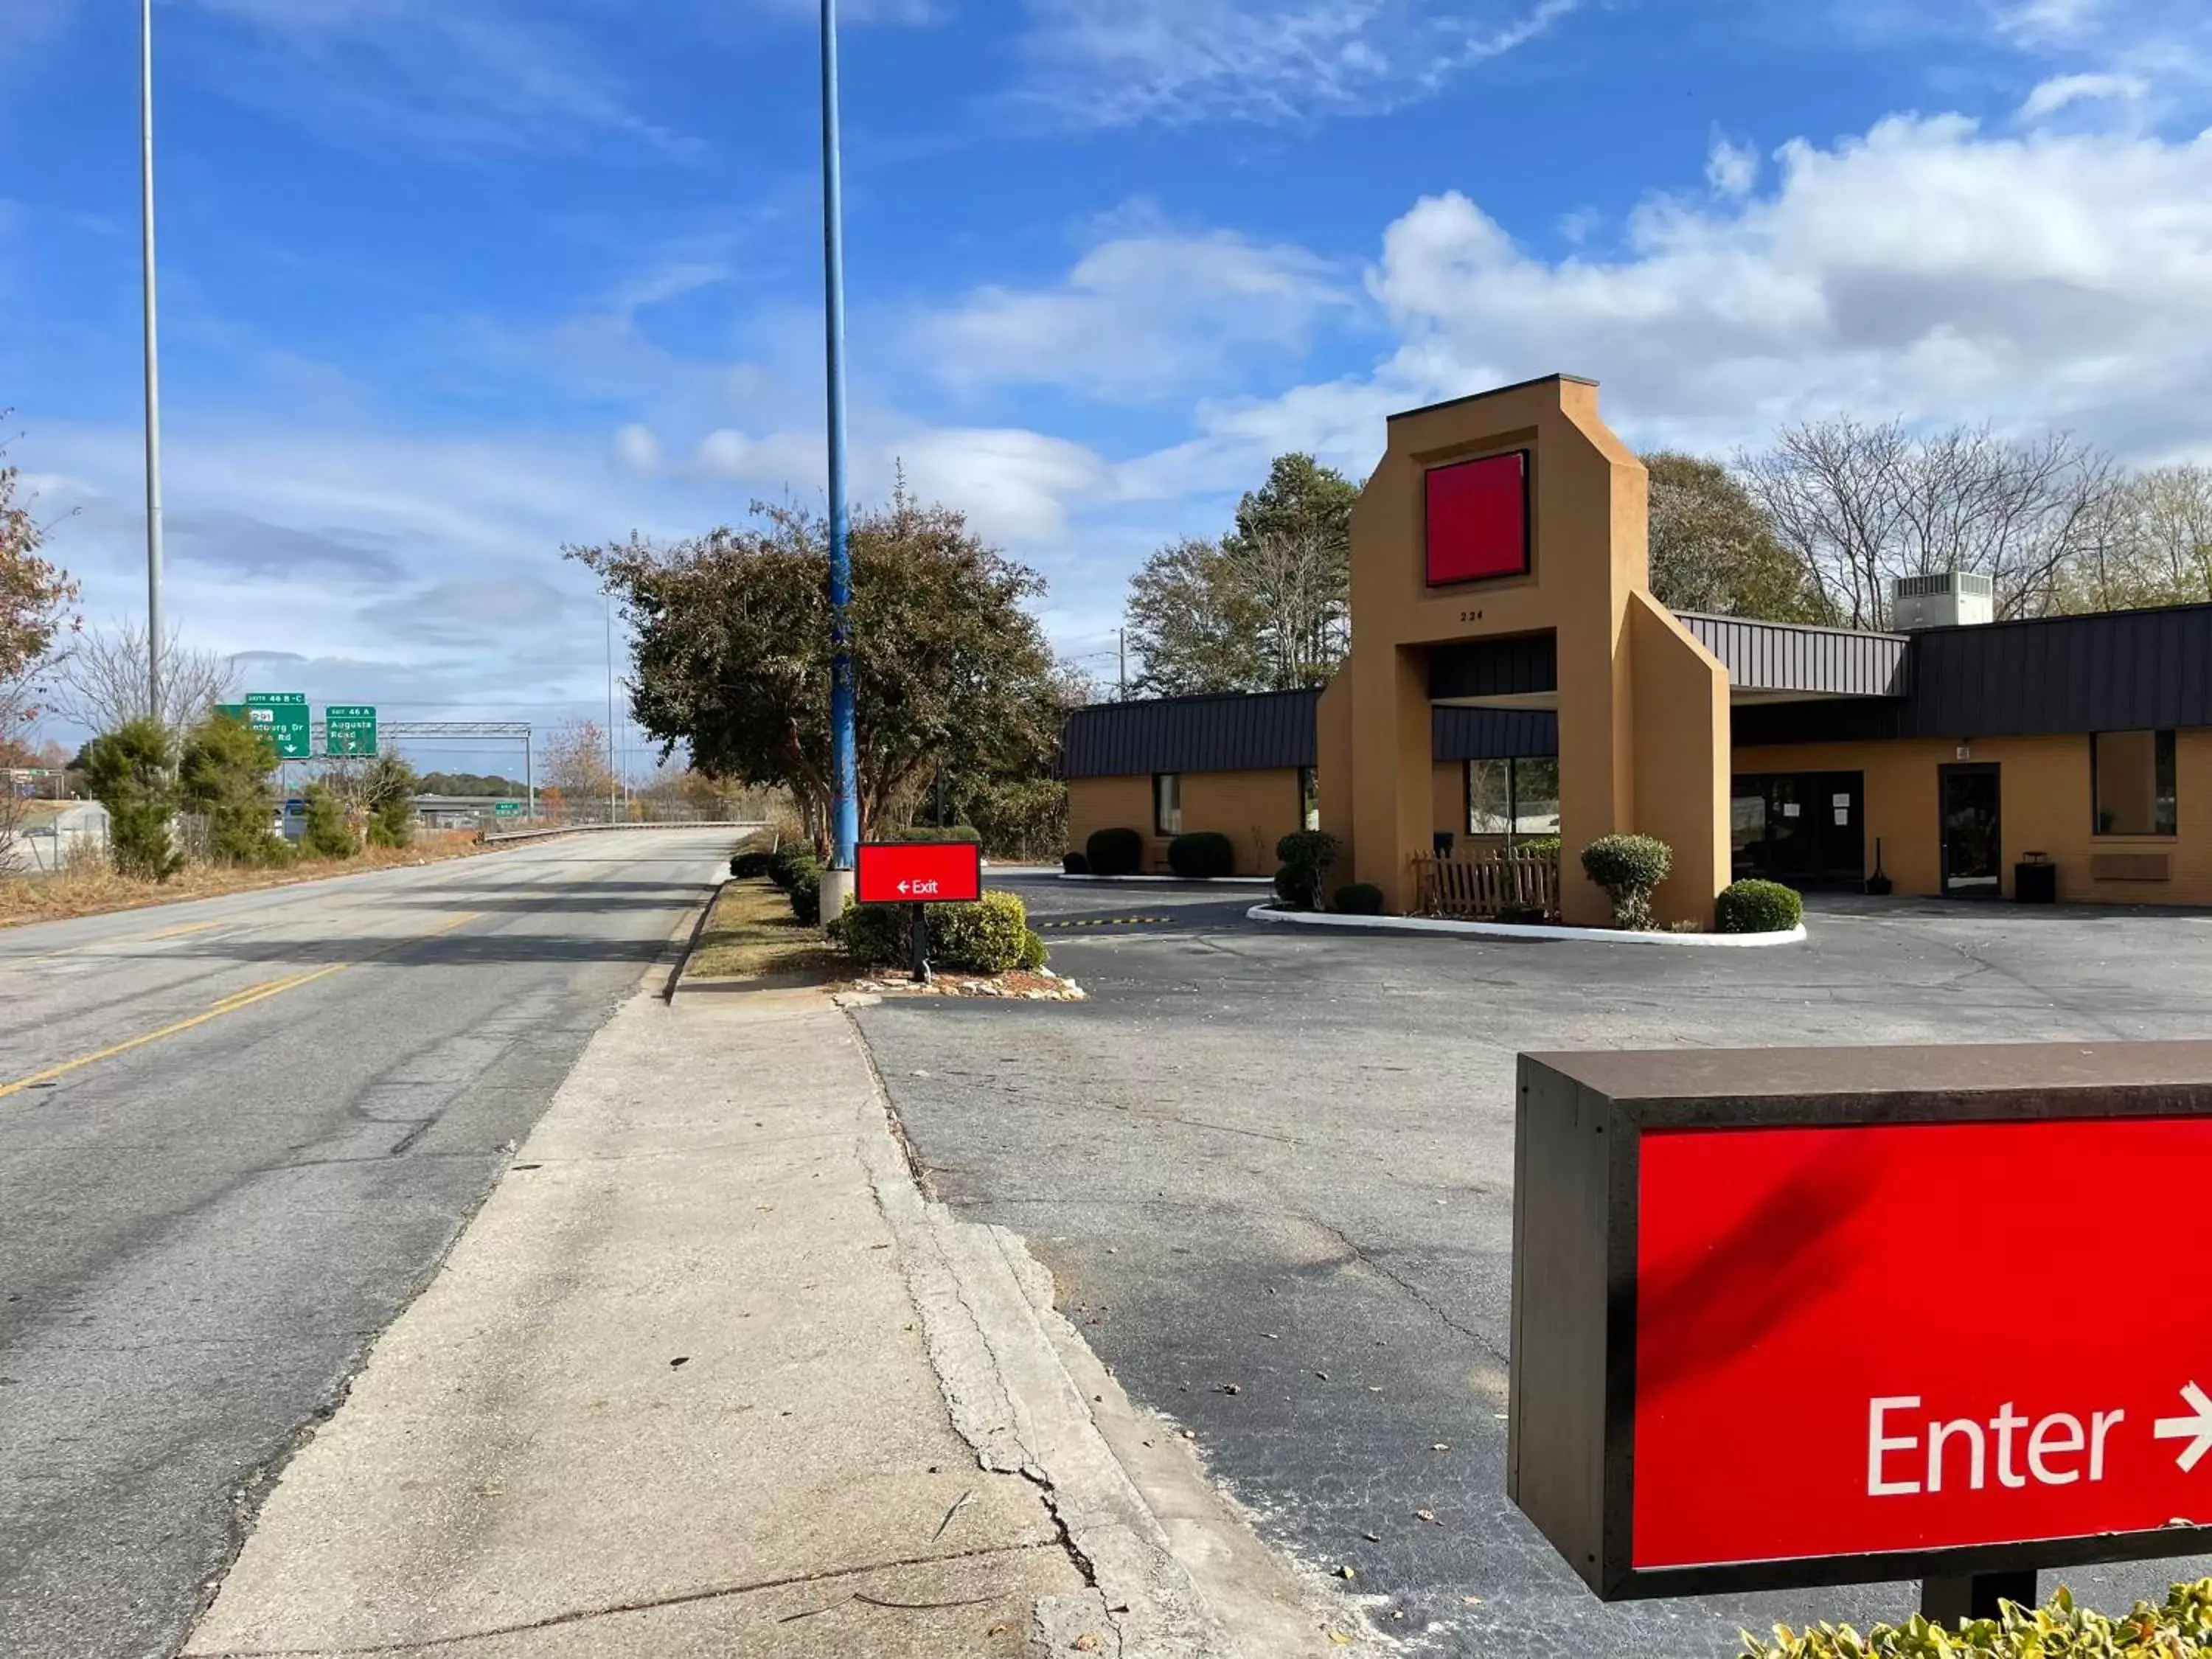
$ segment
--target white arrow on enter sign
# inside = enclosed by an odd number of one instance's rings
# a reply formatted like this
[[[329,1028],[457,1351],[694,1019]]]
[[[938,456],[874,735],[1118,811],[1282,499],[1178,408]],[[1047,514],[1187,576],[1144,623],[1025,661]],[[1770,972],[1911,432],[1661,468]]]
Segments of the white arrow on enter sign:
[[[2180,1390],[2195,1415],[2157,1419],[2154,1425],[2154,1437],[2162,1439],[2184,1438],[2192,1442],[2178,1457],[2179,1468],[2185,1472],[2191,1471],[2212,1447],[2212,1399],[2192,1380]]]

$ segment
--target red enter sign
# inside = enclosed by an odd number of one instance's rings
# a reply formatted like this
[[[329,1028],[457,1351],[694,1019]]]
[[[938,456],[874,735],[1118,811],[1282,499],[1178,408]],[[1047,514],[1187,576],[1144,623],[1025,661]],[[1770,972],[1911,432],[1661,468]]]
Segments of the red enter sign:
[[[2212,1187],[2212,1119],[2149,1117],[1644,1131],[1641,1145],[1635,1339],[1632,1564],[1638,1571],[1930,1550],[2155,1531],[2180,1517],[2212,1518],[2212,1346],[2204,1322],[2203,1194]]]
[[[856,898],[862,904],[971,902],[980,900],[982,888],[981,849],[975,843],[863,843],[857,848]]]

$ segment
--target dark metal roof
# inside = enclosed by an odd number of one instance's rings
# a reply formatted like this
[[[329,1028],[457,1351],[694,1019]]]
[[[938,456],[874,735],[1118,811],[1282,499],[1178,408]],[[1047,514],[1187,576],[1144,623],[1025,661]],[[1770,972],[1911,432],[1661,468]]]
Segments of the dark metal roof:
[[[1571,374],[1554,373],[1460,397],[1395,412],[1388,416],[1387,420],[1402,419],[1548,383],[1564,382],[1594,386],[1600,385],[1596,380]]]
[[[1943,628],[1914,635],[1914,694],[1903,721],[1906,735],[1970,737],[2212,726],[2212,604]]]
[[[1525,696],[1558,690],[1556,635],[1548,633],[1474,640],[1436,646],[1429,651],[1429,688],[1431,699]]]
[[[1733,690],[1785,691],[1856,696],[1897,696],[1909,694],[1910,639],[1907,635],[1863,632],[1695,613],[1676,613],[1680,621],[1727,669]]]
[[[1070,714],[1064,738],[1062,772],[1067,777],[1257,769],[1310,766],[1316,763],[1316,706],[1321,692],[1317,689],[1267,693],[1207,696],[1094,705]]]
[[[1553,757],[1559,752],[1557,716],[1555,711],[1437,705],[1432,710],[1432,757],[1437,761]]]

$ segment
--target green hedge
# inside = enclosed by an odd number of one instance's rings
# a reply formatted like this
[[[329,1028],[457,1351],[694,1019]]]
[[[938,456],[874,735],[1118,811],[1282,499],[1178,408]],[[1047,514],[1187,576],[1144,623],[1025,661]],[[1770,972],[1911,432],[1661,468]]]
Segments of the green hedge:
[[[756,879],[769,875],[772,854],[762,849],[745,849],[732,854],[729,866],[731,876],[737,879]]]
[[[1024,902],[1012,892],[986,891],[978,903],[931,907],[930,921],[932,960],[952,970],[988,975],[1004,974],[1020,965],[1030,932]]]
[[[803,841],[786,844],[769,855],[766,873],[775,884],[787,890],[810,869],[817,874],[822,866],[811,846]]]
[[[1340,846],[1334,836],[1322,831],[1300,830],[1281,837],[1276,847],[1280,866],[1274,878],[1274,890],[1282,902],[1296,909],[1317,908],[1330,872],[1340,856]]]
[[[1024,966],[1043,967],[1046,958],[1045,941],[1027,925],[1025,907],[1016,894],[988,890],[979,903],[927,906],[931,961],[940,969],[994,975]],[[834,939],[862,969],[906,969],[912,961],[911,907],[905,905],[859,905],[849,900],[833,931]]]
[[[981,844],[983,839],[978,830],[968,825],[947,826],[912,826],[890,838],[902,843],[953,844]]]
[[[1063,870],[1066,874],[1079,875],[1089,873],[1090,865],[1087,853],[1071,850],[1063,855]]]
[[[1512,850],[1516,855],[1551,859],[1556,862],[1561,855],[1563,843],[1560,836],[1550,836],[1514,842]]]
[[[1743,1659],[2179,1659],[2212,1651],[2212,1577],[2172,1587],[2162,1607],[2140,1602],[2118,1620],[2079,1607],[2063,1587],[2041,1608],[2027,1608],[2006,1602],[1997,1620],[1968,1621],[1954,1630],[1917,1615],[1902,1626],[1876,1625],[1863,1636],[1849,1627],[1821,1626],[1802,1632],[1778,1626],[1771,1643],[1746,1635]]]
[[[792,908],[797,920],[808,926],[818,925],[821,919],[821,883],[827,867],[810,856],[804,864],[795,866],[787,890]]]
[[[1087,840],[1085,851],[1090,873],[1103,876],[1133,875],[1141,870],[1145,848],[1145,839],[1138,830],[1127,828],[1113,828],[1095,831]]]
[[[1227,836],[1210,830],[1182,834],[1171,840],[1168,852],[1168,862],[1174,873],[1187,879],[1212,879],[1234,875],[1235,846]]]
[[[1381,888],[1374,884],[1356,882],[1341,886],[1336,890],[1332,907],[1337,913],[1360,915],[1381,915],[1384,908],[1384,896]]]
[[[1724,933],[1749,933],[1790,931],[1802,924],[1803,911],[1802,896],[1786,885],[1761,879],[1746,879],[1734,882],[1719,895],[1716,903],[1716,931]]]
[[[1607,893],[1613,904],[1614,926],[1626,930],[1649,931],[1656,925],[1650,903],[1653,893],[1671,872],[1671,851],[1666,843],[1649,836],[1613,835],[1598,838],[1583,849],[1580,860],[1589,878]]]

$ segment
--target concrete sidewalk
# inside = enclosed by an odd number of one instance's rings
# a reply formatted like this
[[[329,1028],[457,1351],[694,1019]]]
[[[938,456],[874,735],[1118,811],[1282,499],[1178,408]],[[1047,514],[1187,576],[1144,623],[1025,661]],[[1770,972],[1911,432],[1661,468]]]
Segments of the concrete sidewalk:
[[[434,1283],[382,1338],[343,1407],[290,1461],[187,1655],[684,1656],[1258,1655],[1345,1652],[1352,1619],[1266,1555],[1160,1426],[1139,1419],[1049,1305],[1049,1286],[1011,1235],[958,1222],[915,1189],[862,1048],[842,1012],[818,991],[637,998],[596,1039]]]

